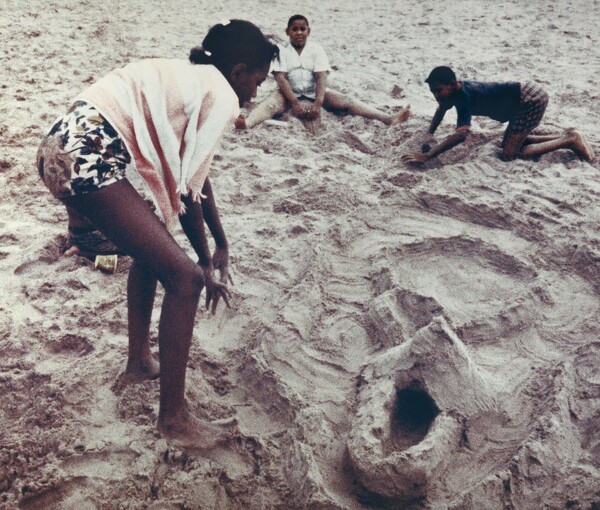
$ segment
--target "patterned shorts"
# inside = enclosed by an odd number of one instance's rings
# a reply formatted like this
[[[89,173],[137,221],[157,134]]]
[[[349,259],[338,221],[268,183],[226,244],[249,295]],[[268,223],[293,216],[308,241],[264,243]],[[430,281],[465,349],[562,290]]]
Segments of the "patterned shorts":
[[[540,87],[534,83],[528,82],[521,85],[520,100],[520,110],[510,121],[505,134],[515,133],[516,134],[529,133],[538,126],[545,112],[548,102],[548,94]]]
[[[131,159],[125,145],[114,128],[110,124],[94,107],[84,102],[77,102],[66,115],[58,119],[42,141],[37,154],[37,166],[40,176],[53,195],[59,199],[74,195],[92,192],[116,182],[125,177],[125,170]]]

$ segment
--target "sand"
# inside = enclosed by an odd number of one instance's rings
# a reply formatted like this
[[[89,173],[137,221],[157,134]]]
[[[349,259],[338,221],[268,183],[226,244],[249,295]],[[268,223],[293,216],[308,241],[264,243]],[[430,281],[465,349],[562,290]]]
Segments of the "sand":
[[[598,93],[600,3],[594,0],[409,2],[316,2],[106,0],[102,2],[3,0],[0,10],[0,280],[0,508],[47,509],[366,509],[371,508],[448,509],[600,509],[600,164],[588,164],[566,149],[534,161],[501,162],[497,157],[503,125],[478,118],[469,141],[420,168],[404,165],[401,154],[419,147],[436,104],[422,81],[434,65],[452,65],[462,77],[481,80],[535,80],[551,94],[542,130],[578,127],[599,154],[600,100]],[[312,20],[312,38],[325,46],[333,66],[332,86],[390,112],[410,102],[414,116],[404,125],[387,127],[375,121],[323,112],[321,129],[314,135],[289,115],[247,132],[227,132],[210,175],[230,244],[234,296],[231,309],[220,308],[215,316],[199,309],[188,371],[188,400],[194,412],[207,420],[237,416],[240,433],[230,444],[206,452],[172,448],[155,430],[159,383],[119,385],[127,354],[126,281],[130,260],[121,257],[116,275],[102,273],[82,257],[63,258],[67,215],[38,180],[33,158],[41,136],[81,89],[113,68],[149,56],[184,57],[214,23],[228,17],[248,18],[283,41],[286,19],[299,10]],[[454,116],[449,114],[436,136],[452,133]],[[275,88],[272,78],[261,87],[258,101]],[[160,301],[153,317],[153,350]]]

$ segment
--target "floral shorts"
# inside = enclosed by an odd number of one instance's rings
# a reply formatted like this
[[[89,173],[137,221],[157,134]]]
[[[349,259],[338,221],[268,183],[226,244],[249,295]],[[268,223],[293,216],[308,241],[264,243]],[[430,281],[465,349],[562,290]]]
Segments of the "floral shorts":
[[[125,170],[131,159],[124,143],[110,123],[92,106],[84,102],[76,102],[66,115],[58,119],[41,143],[37,155],[37,167],[41,178],[54,196],[60,198],[91,192],[116,182],[125,177]]]
[[[529,133],[538,126],[545,112],[548,102],[548,94],[540,87],[534,83],[528,82],[521,85],[520,102],[520,110],[510,121],[507,129],[507,133]]]

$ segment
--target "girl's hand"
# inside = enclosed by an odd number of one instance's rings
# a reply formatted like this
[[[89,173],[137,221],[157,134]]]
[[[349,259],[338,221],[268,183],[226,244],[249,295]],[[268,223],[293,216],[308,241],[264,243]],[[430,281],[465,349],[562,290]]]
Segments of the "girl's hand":
[[[214,279],[214,274],[212,268],[208,267],[203,267],[205,279],[205,289],[206,293],[205,304],[206,310],[210,309],[212,314],[215,313],[219,301],[222,297],[228,307],[230,307],[229,299],[231,295],[230,291],[224,283],[218,282]]]

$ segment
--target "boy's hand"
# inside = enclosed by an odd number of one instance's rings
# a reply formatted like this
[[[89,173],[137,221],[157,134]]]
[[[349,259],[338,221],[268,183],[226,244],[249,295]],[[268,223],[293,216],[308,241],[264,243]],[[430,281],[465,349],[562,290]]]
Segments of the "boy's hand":
[[[317,119],[320,115],[320,113],[321,107],[315,103],[307,112],[305,116],[306,120],[313,120]]]
[[[302,119],[305,117],[306,113],[302,105],[299,101],[297,101],[291,105],[291,107],[293,115],[300,119]]]
[[[413,152],[415,153],[409,153],[405,154],[401,156],[402,162],[415,164],[416,163],[424,163],[430,159],[427,153]]]

